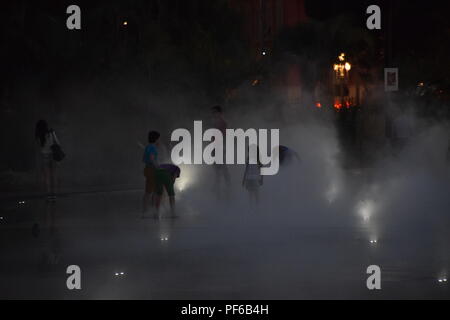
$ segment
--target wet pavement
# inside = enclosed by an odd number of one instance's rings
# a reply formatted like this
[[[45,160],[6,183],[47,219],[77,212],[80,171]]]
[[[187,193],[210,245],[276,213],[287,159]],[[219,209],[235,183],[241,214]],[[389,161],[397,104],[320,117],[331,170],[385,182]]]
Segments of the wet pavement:
[[[17,299],[293,299],[381,299],[450,298],[450,290],[445,280],[450,269],[450,237],[448,217],[427,213],[421,221],[415,216],[393,222],[388,218],[372,225],[369,221],[373,204],[368,200],[360,202],[356,207],[360,214],[347,212],[349,205],[337,202],[323,210],[318,210],[307,203],[281,210],[276,198],[267,197],[268,204],[260,210],[251,210],[245,206],[243,199],[230,199],[219,204],[213,201],[208,205],[198,205],[202,200],[202,196],[190,197],[185,192],[179,196],[178,207],[179,218],[158,220],[140,217],[141,191],[112,192],[68,195],[61,197],[54,203],[46,202],[45,198],[13,199],[1,201],[0,236],[0,298]],[[366,268],[371,265],[379,265],[382,271],[382,290],[369,291],[366,286]],[[68,290],[66,286],[66,267],[77,264],[81,269],[81,290]],[[416,219],[413,224],[404,224],[411,219]]]

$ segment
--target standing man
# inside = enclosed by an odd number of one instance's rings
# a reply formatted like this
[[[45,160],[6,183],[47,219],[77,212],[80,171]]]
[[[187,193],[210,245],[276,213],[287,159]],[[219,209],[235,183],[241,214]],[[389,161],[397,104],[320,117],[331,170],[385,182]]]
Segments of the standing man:
[[[229,197],[230,179],[230,175],[227,167],[225,163],[226,156],[225,153],[225,149],[223,145],[223,152],[224,164],[215,164],[213,165],[215,173],[215,187],[216,193],[218,198],[220,198],[221,192],[220,188],[223,180],[225,185],[225,193],[227,198]],[[217,105],[212,108],[213,123],[212,126],[214,129],[218,129],[222,134],[223,137],[226,137],[227,123],[224,118],[223,111],[221,106]]]
[[[155,131],[150,131],[148,135],[148,144],[144,150],[143,161],[145,165],[144,171],[144,175],[146,180],[145,187],[145,192],[143,200],[143,209],[142,216],[144,216],[148,208],[150,201],[153,205],[154,199],[152,199],[155,189],[155,171],[158,166],[158,149],[157,147],[160,136],[160,133]]]
[[[263,183],[263,177],[261,174],[261,169],[262,165],[259,160],[259,148],[255,145],[250,145],[248,151],[245,170],[243,178],[242,185],[247,189],[249,196],[251,206],[256,207],[259,202],[259,190]]]

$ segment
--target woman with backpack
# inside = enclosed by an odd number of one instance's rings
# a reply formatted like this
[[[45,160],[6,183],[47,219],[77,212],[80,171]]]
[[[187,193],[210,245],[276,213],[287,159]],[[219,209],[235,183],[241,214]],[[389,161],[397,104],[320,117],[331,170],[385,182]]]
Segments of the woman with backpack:
[[[54,130],[49,128],[48,123],[44,120],[39,120],[36,125],[35,133],[35,137],[38,148],[39,149],[38,154],[39,168],[42,173],[46,187],[47,194],[47,199],[50,201],[56,201],[57,175],[56,171],[57,167],[57,162],[62,160],[64,156],[60,147],[59,142]]]

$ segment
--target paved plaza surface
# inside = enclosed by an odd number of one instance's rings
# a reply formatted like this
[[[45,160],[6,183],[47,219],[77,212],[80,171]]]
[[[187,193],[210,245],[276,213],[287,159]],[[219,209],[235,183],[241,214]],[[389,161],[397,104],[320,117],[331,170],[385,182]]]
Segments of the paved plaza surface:
[[[357,180],[347,184],[345,200],[320,198],[320,192],[300,186],[295,191],[305,195],[297,202],[295,192],[289,197],[270,189],[263,195],[259,208],[249,208],[245,197],[232,193],[228,199],[213,199],[209,193],[186,190],[178,193],[178,219],[168,219],[167,202],[162,210],[164,218],[157,220],[149,213],[145,219],[141,219],[142,190],[69,194],[62,195],[53,203],[46,201],[45,197],[11,197],[1,200],[0,240],[0,298],[63,299],[337,299],[450,298],[450,293],[446,279],[450,266],[448,202],[445,189],[436,195],[436,209],[430,199],[416,206],[414,196],[400,209],[407,213],[395,218],[377,211],[377,201],[387,201],[375,197],[371,200],[354,196],[363,187]],[[81,290],[69,291],[66,286],[66,267],[77,264],[81,269]],[[369,265],[378,265],[382,272],[382,289],[370,292],[366,286]],[[389,211],[397,205],[391,200],[391,206],[385,205],[383,210]],[[437,182],[434,189],[441,190]]]

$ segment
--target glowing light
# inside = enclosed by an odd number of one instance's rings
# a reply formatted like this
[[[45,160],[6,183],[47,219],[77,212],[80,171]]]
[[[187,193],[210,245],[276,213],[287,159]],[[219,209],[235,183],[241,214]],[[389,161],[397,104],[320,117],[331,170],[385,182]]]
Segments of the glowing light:
[[[341,78],[345,78],[346,74],[347,73],[352,69],[352,65],[348,62],[345,61],[345,54],[343,53],[337,58],[339,59],[339,63],[333,65],[333,68],[336,73],[337,76]]]
[[[372,244],[376,244],[379,242],[376,240],[370,240],[370,243]]]
[[[373,201],[369,200],[365,200],[360,202],[357,209],[358,213],[363,219],[366,222],[370,221],[370,220],[374,213],[375,209],[375,205]]]
[[[126,274],[123,272],[117,272],[116,271],[115,276],[122,276]]]
[[[180,192],[182,192],[186,190],[194,183],[195,179],[194,170],[192,166],[184,165],[179,165],[181,171],[180,176],[180,177],[176,179],[175,186],[176,189]]]
[[[266,51],[263,51],[262,54],[264,56],[267,54]]]
[[[322,106],[320,102],[317,102],[316,105],[317,108],[322,108]]]
[[[19,205],[22,205],[26,203],[25,201],[19,201]]]
[[[127,20],[126,22],[125,20],[123,23],[124,26],[127,26],[128,24]]]
[[[335,107],[338,111],[339,110],[343,108],[343,105],[340,103],[335,103],[334,105],[334,109]]]
[[[185,181],[181,181],[177,183],[177,188],[181,193],[185,188]]]
[[[161,237],[161,241],[165,242],[169,240],[169,238],[167,237]]]

